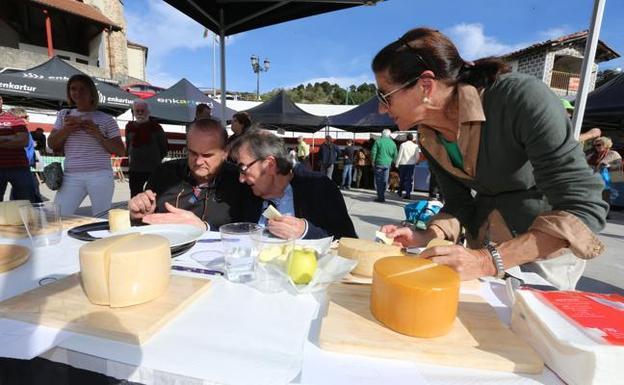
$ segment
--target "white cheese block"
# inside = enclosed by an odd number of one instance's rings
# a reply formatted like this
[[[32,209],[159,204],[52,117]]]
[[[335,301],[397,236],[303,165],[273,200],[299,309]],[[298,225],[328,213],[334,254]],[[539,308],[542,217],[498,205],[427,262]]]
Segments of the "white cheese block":
[[[513,331],[524,339],[540,354],[547,366],[563,379],[569,385],[599,385],[603,384],[618,385],[624,385],[624,376],[620,374],[621,367],[624,362],[624,346],[602,344],[595,341],[555,310],[543,302],[528,290],[517,290],[515,294],[515,301],[513,306],[511,326]]]
[[[157,235],[142,235],[138,233],[114,236],[89,243],[79,248],[82,285],[88,298],[92,303],[100,305],[109,305],[113,307],[122,307],[140,304],[155,299],[164,293],[168,287],[170,274],[170,247],[167,239]]]
[[[280,217],[281,217],[281,213],[273,206],[272,205],[268,205],[264,212],[262,214],[264,217],[270,220],[273,219]]]
[[[110,209],[108,215],[110,233],[114,233],[124,231],[130,229],[131,225],[130,220],[130,214],[128,210],[118,209]]]
[[[380,231],[376,231],[375,234],[375,239],[376,241],[380,241],[385,244],[390,245],[392,245],[394,241],[394,238],[391,238],[386,235],[387,234]]]
[[[382,244],[369,240],[344,237],[340,239],[338,250],[338,255],[347,258],[357,260],[358,264],[351,273],[366,277],[372,277],[373,273],[373,265],[380,258],[403,255],[399,246]]]
[[[28,205],[31,203],[27,200],[17,200],[13,201],[0,202],[0,225],[22,225],[23,223],[21,216],[20,217],[19,207],[24,205]]]

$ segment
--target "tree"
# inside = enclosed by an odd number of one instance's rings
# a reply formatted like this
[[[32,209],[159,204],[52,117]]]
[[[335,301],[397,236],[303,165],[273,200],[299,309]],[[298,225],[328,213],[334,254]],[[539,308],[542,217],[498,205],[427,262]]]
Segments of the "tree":
[[[621,74],[621,69],[617,68],[618,69],[607,69],[602,71],[598,71],[596,79],[595,88],[597,88],[605,84],[620,74]]]
[[[337,84],[331,84],[326,81],[324,82],[317,82],[313,84],[309,83],[305,85],[301,84],[286,91],[289,97],[296,103],[335,104],[333,105],[348,104],[360,104],[365,102],[375,95],[376,87],[373,83],[365,83],[358,85],[349,85],[348,91]],[[260,96],[262,100],[267,100],[274,96],[279,90],[274,90]]]

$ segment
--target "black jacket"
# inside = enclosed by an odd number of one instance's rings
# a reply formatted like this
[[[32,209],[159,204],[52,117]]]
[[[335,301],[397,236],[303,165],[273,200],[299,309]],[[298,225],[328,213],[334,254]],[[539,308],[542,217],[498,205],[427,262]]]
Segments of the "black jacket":
[[[210,224],[210,230],[217,231],[222,224],[245,221],[257,222],[258,218],[252,218],[252,209],[261,201],[253,195],[248,185],[239,183],[239,171],[232,163],[224,162],[218,174],[210,186],[199,189],[197,198],[192,189],[197,186],[197,182],[192,175],[188,166],[186,158],[165,162],[153,173],[146,187],[157,194],[156,204],[157,202],[156,212],[167,212],[164,205],[167,202],[179,208],[191,211],[196,215]]]
[[[297,166],[294,170],[294,176],[291,182],[296,217],[306,219],[308,223],[308,230],[304,239],[318,239],[332,235],[336,239],[343,237],[357,237],[353,224],[347,210],[342,194],[335,184],[323,174],[306,170],[305,167]],[[261,215],[262,201],[253,203],[255,207],[252,222],[257,222]]]

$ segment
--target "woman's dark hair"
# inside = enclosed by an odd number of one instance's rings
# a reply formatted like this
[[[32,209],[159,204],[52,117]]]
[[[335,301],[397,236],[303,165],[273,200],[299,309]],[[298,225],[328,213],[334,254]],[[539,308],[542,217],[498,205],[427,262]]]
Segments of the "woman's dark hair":
[[[430,70],[434,73],[437,80],[443,81],[452,86],[458,83],[470,84],[479,89],[486,87],[493,83],[499,75],[510,72],[510,67],[500,59],[493,57],[483,58],[472,63],[464,61],[461,57],[456,47],[451,40],[439,31],[427,28],[417,28],[409,31],[397,40],[383,48],[374,58],[372,64],[373,72],[378,73],[387,70],[392,81],[399,84],[406,83],[416,78],[426,70]]]
[[[248,113],[246,112],[238,112],[233,115],[233,119],[235,119],[243,126],[242,129],[241,133],[245,133],[251,125],[251,119]]]
[[[70,106],[76,105],[71,97],[70,92],[70,88],[72,83],[77,81],[83,83],[88,88],[91,98],[91,103],[93,108],[97,108],[99,100],[98,92],[95,84],[91,77],[85,74],[75,74],[69,78],[66,84],[66,92],[67,100]]]

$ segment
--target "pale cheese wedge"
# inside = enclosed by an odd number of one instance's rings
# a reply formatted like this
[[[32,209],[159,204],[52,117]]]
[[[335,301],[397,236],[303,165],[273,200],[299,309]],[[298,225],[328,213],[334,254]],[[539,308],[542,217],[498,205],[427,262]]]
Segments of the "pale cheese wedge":
[[[392,245],[394,241],[394,238],[389,237],[384,233],[380,231],[376,231],[375,234],[375,239],[380,241],[385,244],[390,245]]]
[[[357,265],[351,273],[366,277],[372,277],[374,263],[379,259],[385,257],[403,255],[399,246],[383,244],[369,240],[344,237],[340,239],[338,250],[338,255],[347,258],[359,261]]]
[[[270,205],[268,205],[268,206],[264,211],[262,214],[264,217],[270,220],[273,219],[275,219],[282,216],[282,215],[274,206]]]
[[[426,249],[437,246],[449,246],[454,245],[454,243],[448,240],[443,239],[439,238],[435,238],[431,240],[428,243],[425,248]]]
[[[19,206],[28,205],[31,203],[27,200],[15,200],[13,201],[0,202],[0,225],[22,225],[23,223],[19,210]]]
[[[128,210],[118,209],[111,209],[108,214],[109,226],[110,232],[113,233],[121,232],[127,230],[131,228],[130,216],[130,212]]]

